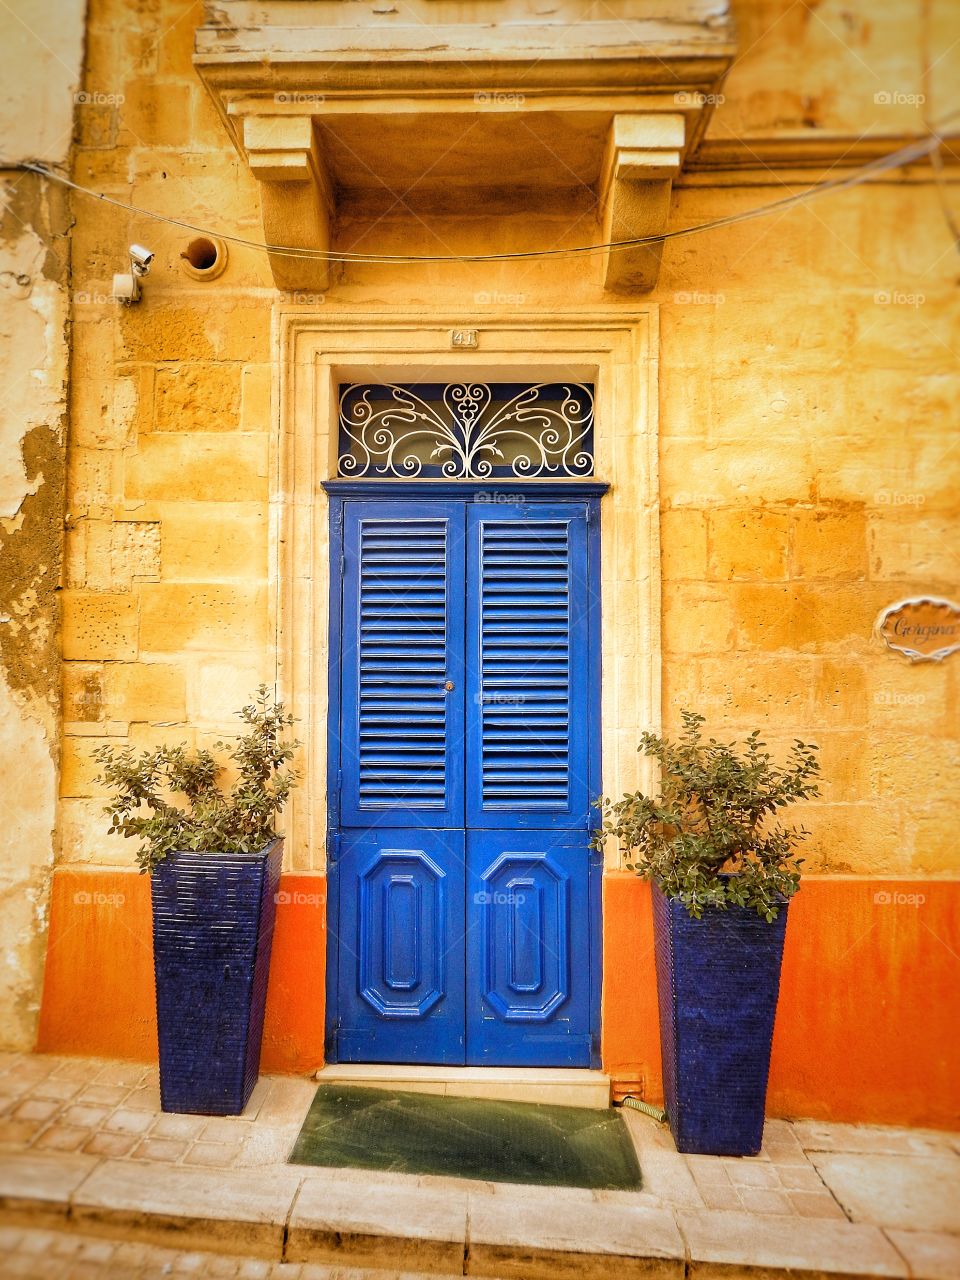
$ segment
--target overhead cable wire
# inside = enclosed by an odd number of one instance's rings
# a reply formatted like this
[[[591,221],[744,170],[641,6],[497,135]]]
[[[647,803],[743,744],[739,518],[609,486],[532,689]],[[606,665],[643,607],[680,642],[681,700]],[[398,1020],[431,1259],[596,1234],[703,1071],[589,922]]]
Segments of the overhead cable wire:
[[[960,114],[959,109],[933,127],[928,135],[869,162],[847,174],[760,206],[700,223],[652,235],[566,248],[534,249],[503,253],[447,254],[364,253],[341,250],[327,250],[263,242],[206,227],[138,206],[84,186],[42,164],[28,161],[6,166],[0,159],[0,168],[25,170],[131,214],[176,227],[195,234],[215,237],[232,244],[277,256],[347,263],[397,265],[425,263],[477,263],[586,256],[662,243],[707,232],[763,217],[837,191],[857,186],[881,174],[938,154],[945,140],[940,130]]]

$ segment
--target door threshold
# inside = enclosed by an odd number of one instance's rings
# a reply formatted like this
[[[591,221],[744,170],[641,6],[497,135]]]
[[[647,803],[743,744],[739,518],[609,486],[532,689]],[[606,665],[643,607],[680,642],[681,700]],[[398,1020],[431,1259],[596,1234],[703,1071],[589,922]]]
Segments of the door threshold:
[[[345,1063],[326,1065],[314,1074],[319,1083],[344,1084],[461,1097],[605,1109],[610,1106],[611,1086],[609,1076],[598,1070],[563,1068],[462,1067],[426,1065]]]

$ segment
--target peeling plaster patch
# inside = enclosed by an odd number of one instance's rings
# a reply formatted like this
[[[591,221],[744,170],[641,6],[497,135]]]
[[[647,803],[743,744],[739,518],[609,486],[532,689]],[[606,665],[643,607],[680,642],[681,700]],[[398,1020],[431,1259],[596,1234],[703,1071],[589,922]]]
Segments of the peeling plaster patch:
[[[0,854],[0,932],[5,942],[0,957],[0,1046],[32,1048],[44,965],[50,880],[55,854],[60,705],[59,602],[63,531],[68,306],[66,233],[70,223],[68,206],[59,190],[19,174],[16,182],[0,178],[0,271],[31,276],[31,291],[0,289],[0,376],[6,400],[0,423],[0,670],[0,808],[6,823]]]
[[[0,48],[0,130],[4,139],[3,155],[7,161],[40,160],[55,164],[65,162],[69,153],[76,91],[80,88],[86,5],[78,0],[59,0],[55,6],[47,0],[20,0],[15,7],[18,22],[8,22]]]
[[[20,274],[29,274],[35,282],[30,297],[31,305],[43,310],[45,304],[36,297],[39,277],[58,286],[58,290],[50,292],[49,301],[65,308],[66,303],[59,290],[66,287],[68,268],[68,232],[72,222],[69,206],[69,193],[57,184],[47,183],[38,177],[19,174],[0,181],[0,254],[15,253],[15,266],[9,268]],[[48,310],[45,317],[56,324],[56,316]],[[41,365],[37,372],[45,371]]]
[[[0,860],[0,917],[5,944],[0,961],[0,1046],[31,1048],[39,1003],[46,939],[50,879],[54,860],[54,834],[56,815],[56,774],[50,755],[50,739],[43,708],[27,707],[0,676],[0,748],[5,762],[2,783],[3,794],[16,798],[16,803],[2,805],[6,824],[3,856]]]
[[[66,316],[66,234],[70,213],[59,191],[49,189],[38,180],[0,185],[0,266],[13,265],[38,277],[30,299],[0,299],[0,374],[5,386],[7,410],[0,428],[0,517],[0,607],[0,612],[12,620],[0,629],[0,660],[9,688],[27,702],[48,707],[47,726],[54,731],[59,703],[57,623],[62,550],[62,528],[65,476]]]
[[[8,683],[15,692],[47,703],[54,716],[59,702],[58,650],[56,637],[61,556],[61,536],[64,483],[64,457],[57,430],[38,426],[29,431],[22,441],[23,467],[28,483],[42,473],[48,478],[24,495],[19,513],[23,516],[16,531],[0,530],[0,611],[12,620],[0,630],[0,659]]]

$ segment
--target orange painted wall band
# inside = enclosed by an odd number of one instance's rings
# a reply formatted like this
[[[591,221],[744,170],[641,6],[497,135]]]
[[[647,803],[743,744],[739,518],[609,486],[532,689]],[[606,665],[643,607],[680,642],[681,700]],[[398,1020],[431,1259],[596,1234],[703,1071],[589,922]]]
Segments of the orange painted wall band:
[[[790,907],[767,1100],[767,1114],[867,1123],[890,1123],[955,1128],[960,1118],[960,1032],[956,1013],[960,963],[960,882],[875,880],[852,877],[807,877]],[[649,1102],[663,1101],[649,885],[629,873],[608,875],[604,883],[604,982],[602,1052],[605,1068],[624,1093],[638,1088]]]
[[[768,1113],[846,1121],[955,1127],[960,1116],[960,1040],[955,1000],[960,974],[960,882],[807,877],[790,910],[768,1098]],[[54,872],[48,952],[38,1042],[39,1051],[151,1061],[157,1057],[149,884],[145,877],[121,870],[60,867]],[[652,1101],[662,1101],[652,923],[648,886],[629,873],[613,873],[604,878],[604,963],[602,1013],[602,1059],[619,1092],[635,1091]],[[308,1073],[324,1062],[325,879],[293,874],[282,878],[267,1005],[262,1061],[265,1072]]]
[[[157,1056],[150,889],[148,877],[121,870],[60,868],[54,871],[48,948],[37,1048],[45,1052],[152,1061]],[[281,877],[268,990],[261,1064],[265,1072],[308,1073],[323,1065],[326,944],[326,878],[294,874]]]

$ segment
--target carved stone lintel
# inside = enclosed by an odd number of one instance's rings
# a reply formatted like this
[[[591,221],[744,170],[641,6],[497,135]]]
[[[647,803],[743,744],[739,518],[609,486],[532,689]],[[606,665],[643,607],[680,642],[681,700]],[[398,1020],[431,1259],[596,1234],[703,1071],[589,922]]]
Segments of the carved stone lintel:
[[[243,142],[251,172],[259,180],[264,234],[267,243],[327,251],[330,247],[330,225],[334,204],[330,183],[323,160],[318,151],[315,131],[310,116],[258,116],[246,116],[243,122]],[[287,291],[324,290],[329,285],[330,265],[326,259],[270,253],[269,258],[276,288]]]
[[[604,242],[616,242],[661,234],[667,228],[672,180],[680,171],[684,145],[684,117],[679,114],[618,114],[612,119],[600,182],[603,237]],[[655,243],[627,248],[607,250],[602,258],[604,288],[617,291],[648,292],[656,286],[662,253],[662,243]]]

